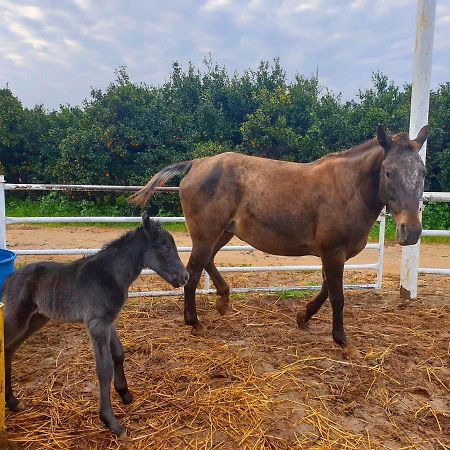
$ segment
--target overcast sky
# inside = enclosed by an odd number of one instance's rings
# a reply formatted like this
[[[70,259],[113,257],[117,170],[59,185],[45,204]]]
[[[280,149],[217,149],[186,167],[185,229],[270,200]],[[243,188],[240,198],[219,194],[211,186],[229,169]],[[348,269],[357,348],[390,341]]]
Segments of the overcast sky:
[[[270,60],[278,56],[290,79],[298,72],[309,76],[318,70],[321,84],[343,94],[344,98],[353,98],[360,88],[368,87],[372,71],[381,70],[397,83],[411,82],[412,53],[415,31],[416,0],[126,0],[43,0],[31,2],[16,0],[0,0],[0,87],[8,85],[27,107],[42,104],[49,108],[57,108],[61,103],[79,104],[89,95],[90,87],[105,88],[114,78],[114,69],[126,65],[133,81],[159,85],[169,77],[173,60],[185,65],[190,60],[198,67],[210,52],[213,60],[227,67],[230,73],[255,67],[261,59]],[[432,79],[433,86],[450,80],[450,0],[438,0]]]

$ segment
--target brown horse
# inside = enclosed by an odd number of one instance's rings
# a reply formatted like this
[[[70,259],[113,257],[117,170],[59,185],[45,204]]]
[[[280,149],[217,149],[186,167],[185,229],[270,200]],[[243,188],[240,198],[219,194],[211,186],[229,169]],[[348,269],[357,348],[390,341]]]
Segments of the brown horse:
[[[422,127],[416,139],[410,140],[406,133],[389,136],[383,127],[379,125],[376,138],[342,152],[328,155],[312,163],[305,164],[272,160],[230,153],[183,162],[167,167],[155,175],[146,186],[131,197],[133,203],[143,205],[149,200],[156,188],[177,175],[185,176],[180,185],[179,193],[193,247],[187,267],[190,277],[185,287],[185,324],[193,326],[192,334],[203,335],[207,330],[198,320],[194,294],[203,269],[207,271],[216,286],[218,297],[215,308],[223,315],[229,304],[229,288],[214,264],[214,256],[234,235],[258,249],[271,254],[292,256],[317,255],[322,259],[323,284],[320,293],[297,316],[297,324],[303,328],[330,295],[333,314],[333,339],[343,349],[344,357],[358,357],[358,351],[349,344],[343,327],[343,269],[345,261],[364,250],[371,229],[384,206],[388,206],[396,222],[397,240],[401,245],[415,244],[420,236],[419,203],[422,196],[426,169],[418,153],[428,135],[428,126]]]

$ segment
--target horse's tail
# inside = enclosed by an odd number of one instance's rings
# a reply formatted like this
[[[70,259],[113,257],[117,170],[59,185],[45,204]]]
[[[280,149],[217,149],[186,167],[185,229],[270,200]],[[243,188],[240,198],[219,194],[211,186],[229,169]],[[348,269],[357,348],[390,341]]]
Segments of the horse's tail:
[[[128,200],[135,205],[145,205],[154,193],[157,187],[163,186],[168,181],[177,175],[184,176],[188,173],[192,166],[192,161],[185,161],[166,167],[152,177],[146,185],[146,186],[141,189],[137,192],[130,196]]]

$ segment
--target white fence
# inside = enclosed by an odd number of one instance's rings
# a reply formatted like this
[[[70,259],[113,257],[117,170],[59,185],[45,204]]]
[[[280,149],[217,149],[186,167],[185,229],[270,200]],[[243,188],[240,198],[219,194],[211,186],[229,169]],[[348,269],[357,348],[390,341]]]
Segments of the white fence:
[[[450,203],[450,192],[428,192],[424,194],[424,199],[428,202],[441,202]],[[450,275],[450,268],[438,268],[418,267],[418,273],[431,274],[446,275]],[[421,236],[435,236],[450,237],[450,230],[423,230]],[[418,249],[419,253],[420,258],[420,249]]]
[[[61,185],[29,184],[9,184],[4,182],[4,177],[0,175],[0,248],[6,248],[7,238],[6,225],[11,224],[36,223],[96,223],[141,222],[141,217],[7,217],[5,211],[5,192],[10,191],[84,191],[131,192],[139,190],[140,186]],[[379,242],[367,244],[366,249],[377,251],[377,261],[369,264],[345,264],[345,270],[373,270],[377,272],[376,282],[367,284],[345,284],[344,289],[381,289],[382,283],[384,248],[385,216],[383,213],[378,219],[379,225]],[[311,271],[321,270],[321,265],[275,265],[271,266],[246,266],[218,267],[219,272],[240,272]],[[51,248],[47,249],[13,249],[19,255],[86,255],[96,253],[99,249],[72,248],[58,249]],[[272,292],[290,290],[319,290],[320,286],[282,286],[260,287],[240,287],[230,290],[234,293],[261,292]],[[157,296],[180,295],[182,290],[174,290],[172,291],[137,291],[130,292],[130,296]],[[247,245],[229,245],[223,247],[221,251],[253,251],[254,247]],[[209,276],[205,272],[203,288],[196,291],[201,294],[208,294],[215,291],[211,289]],[[156,221],[167,223],[177,223],[184,222],[184,217],[153,217]],[[176,247],[179,252],[190,252],[193,248],[189,246]],[[169,187],[158,189],[164,192],[177,192],[179,188]],[[143,274],[154,274],[149,270],[144,270]]]

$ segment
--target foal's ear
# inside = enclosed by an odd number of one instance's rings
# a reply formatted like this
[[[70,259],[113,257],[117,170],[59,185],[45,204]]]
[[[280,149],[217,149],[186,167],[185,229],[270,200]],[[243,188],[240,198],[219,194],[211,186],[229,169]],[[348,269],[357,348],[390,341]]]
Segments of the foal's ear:
[[[153,239],[157,237],[159,233],[160,229],[159,225],[154,221],[151,218],[147,210],[142,214],[143,227],[148,236]]]
[[[417,136],[414,140],[418,145],[418,151],[420,150],[424,143],[427,139],[429,134],[429,126],[428,124],[424,126],[423,126],[419,132]]]
[[[389,151],[393,144],[391,139],[385,129],[382,125],[378,125],[377,130],[377,136],[378,142],[380,145],[385,151]]]

